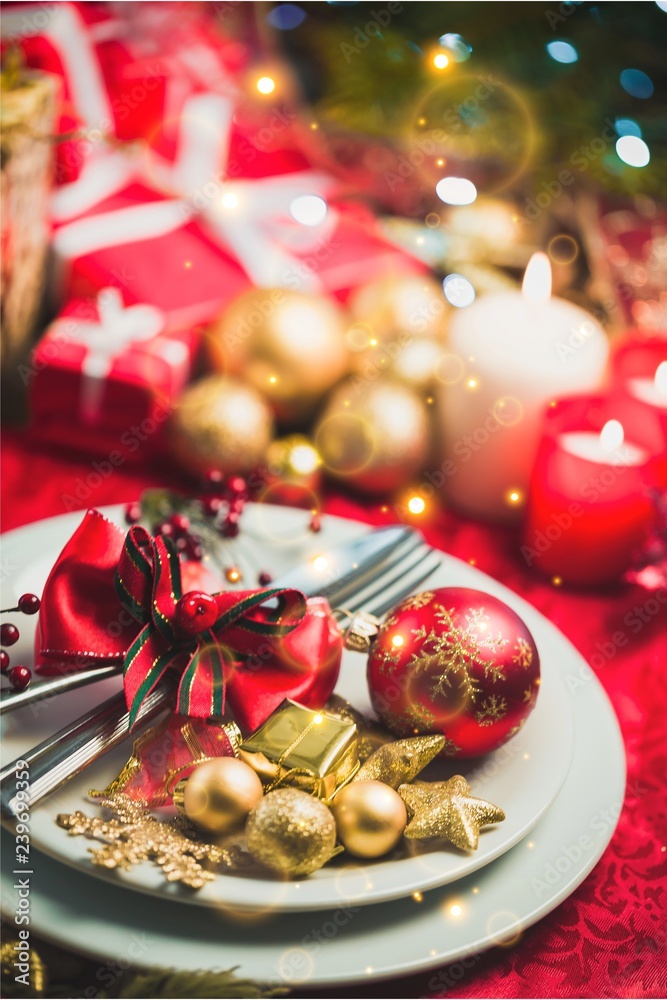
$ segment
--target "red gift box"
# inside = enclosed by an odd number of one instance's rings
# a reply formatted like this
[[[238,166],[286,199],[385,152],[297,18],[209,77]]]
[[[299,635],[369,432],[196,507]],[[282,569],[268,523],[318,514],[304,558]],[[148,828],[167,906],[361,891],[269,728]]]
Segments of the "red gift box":
[[[198,328],[177,326],[172,317],[151,305],[126,305],[118,288],[106,288],[94,299],[74,299],[68,303],[34,350],[31,365],[27,372],[35,432],[43,439],[71,445],[106,457],[110,469],[143,458],[160,448],[163,430],[173,405],[189,379],[200,338]]]

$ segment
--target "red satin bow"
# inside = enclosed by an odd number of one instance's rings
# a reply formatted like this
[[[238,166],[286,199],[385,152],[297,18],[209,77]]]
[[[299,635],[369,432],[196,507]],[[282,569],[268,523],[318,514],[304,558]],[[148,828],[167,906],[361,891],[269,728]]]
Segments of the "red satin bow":
[[[286,696],[312,707],[321,707],[333,690],[338,674],[342,649],[340,634],[326,602],[321,597],[307,600],[297,590],[231,591],[214,594],[215,618],[200,632],[185,631],[180,622],[181,579],[179,559],[169,543],[135,526],[125,536],[97,511],[89,511],[55,563],[44,589],[37,640],[37,659],[40,672],[87,667],[95,663],[124,662],[124,688],[132,725],[143,700],[168,669],[180,672],[176,711],[203,718],[222,715],[227,702],[238,724],[247,731],[258,727]]]

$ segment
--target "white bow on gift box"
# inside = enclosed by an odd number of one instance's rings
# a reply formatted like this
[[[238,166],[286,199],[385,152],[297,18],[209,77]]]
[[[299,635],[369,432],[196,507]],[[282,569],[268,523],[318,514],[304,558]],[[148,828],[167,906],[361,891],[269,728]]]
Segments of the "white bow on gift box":
[[[70,317],[63,321],[66,325],[66,337],[71,342],[83,344],[87,351],[81,366],[82,380],[80,409],[82,419],[89,423],[97,423],[101,414],[101,406],[105,383],[116,359],[130,346],[154,339],[165,328],[165,317],[161,310],[151,305],[138,305],[124,306],[122,297],[118,289],[109,287],[100,291],[97,297],[97,308],[99,320],[96,322]]]

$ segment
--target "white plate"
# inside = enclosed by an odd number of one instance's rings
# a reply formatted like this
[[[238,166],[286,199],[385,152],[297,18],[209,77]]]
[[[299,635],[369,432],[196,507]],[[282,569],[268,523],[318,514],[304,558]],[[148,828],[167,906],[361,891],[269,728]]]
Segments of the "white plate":
[[[520,733],[496,752],[476,761],[449,762],[439,766],[442,777],[461,772],[469,779],[473,793],[502,806],[508,817],[502,824],[483,830],[478,851],[467,855],[452,847],[370,863],[344,862],[325,867],[306,880],[284,881],[264,876],[222,875],[195,894],[179,885],[166,883],[157,867],[147,862],[128,871],[109,871],[92,865],[89,858],[90,843],[81,837],[72,837],[53,823],[58,812],[72,812],[86,806],[85,797],[89,788],[102,788],[117,774],[130,751],[127,744],[100,760],[33,810],[31,831],[33,846],[100,879],[121,881],[124,886],[205,906],[242,909],[299,911],[328,908],[344,903],[363,905],[394,899],[455,881],[490,863],[523,839],[553,802],[569,769],[572,745],[572,719],[567,694],[558,670],[559,661],[546,621],[518,596],[469,565],[443,554],[442,567],[429,578],[428,586],[466,586],[489,592],[511,605],[530,627],[541,655],[542,681],[536,708]],[[333,517],[324,518],[323,532],[315,538],[307,530],[307,515],[289,508],[250,506],[244,516],[244,545],[238,548],[237,561],[261,559],[275,577],[300,561],[369,529],[365,526]],[[61,548],[80,519],[80,514],[54,518],[13,532],[4,538],[4,558],[21,566],[4,590],[40,592],[47,574]],[[17,756],[103,697],[97,685],[88,689],[7,716],[9,729],[3,737],[5,758]],[[362,711],[371,711],[365,677],[365,661],[359,654],[346,653],[336,691]],[[105,509],[107,515],[122,523],[122,507]],[[275,543],[276,538],[291,539],[288,552]],[[105,682],[106,693],[119,687],[119,680]]]
[[[239,975],[305,988],[349,984],[434,969],[476,954],[501,941],[513,940],[570,895],[596,864],[612,836],[625,794],[625,763],[622,739],[611,705],[593,673],[570,643],[549,623],[542,624],[566,685],[574,720],[573,763],[556,801],[527,838],[485,869],[450,886],[427,893],[420,902],[410,897],[380,906],[341,908],[319,913],[253,915],[242,921],[237,914],[199,909],[135,894],[129,906],[128,893],[118,885],[101,886],[81,871],[72,870],[39,853],[32,857],[31,929],[65,948],[73,948],[101,962],[98,976],[103,984],[110,976],[105,962],[186,970],[239,966]],[[11,922],[18,901],[12,872],[12,837],[4,836],[3,906]],[[434,973],[428,984],[429,994],[440,995],[455,988],[460,969]]]

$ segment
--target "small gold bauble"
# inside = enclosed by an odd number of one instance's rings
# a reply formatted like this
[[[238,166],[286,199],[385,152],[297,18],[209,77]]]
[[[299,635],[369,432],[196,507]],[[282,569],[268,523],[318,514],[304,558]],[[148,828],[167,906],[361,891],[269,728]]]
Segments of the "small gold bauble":
[[[430,447],[430,420],[427,405],[410,387],[391,379],[380,379],[368,384],[353,377],[344,382],[333,394],[316,427],[314,440],[327,472],[365,492],[380,493],[392,491],[405,484],[426,462]]]
[[[339,839],[350,853],[360,858],[374,858],[382,856],[392,850],[400,840],[407,823],[407,810],[399,794],[387,784],[376,780],[364,780],[344,786],[334,799],[333,808]]]
[[[224,835],[241,827],[249,812],[263,798],[263,786],[255,771],[241,760],[233,757],[223,757],[200,764],[185,781],[182,793],[182,810],[195,825],[210,833]]]
[[[285,875],[298,876],[310,874],[324,865],[335,852],[336,827],[332,813],[320,800],[294,788],[282,788],[268,793],[255,807],[249,815],[246,830],[248,848],[254,857],[268,867]]]
[[[269,407],[255,390],[238,379],[224,376],[210,376],[195,384],[185,391],[171,418],[170,431],[172,450],[184,466],[195,471],[207,471],[215,467],[228,472],[248,472],[260,464],[273,434],[273,422]]]
[[[439,337],[443,335],[448,307],[441,285],[428,275],[403,275],[383,278],[360,288],[353,293],[348,304],[355,324],[368,329],[370,336],[368,346],[373,346],[372,340],[388,343],[400,335]]]
[[[443,346],[437,341],[431,338],[420,337],[413,339],[397,352],[391,368],[392,374],[401,381],[418,389],[428,388],[436,378],[438,370],[438,365],[445,352]]]
[[[271,404],[278,418],[285,422],[292,422],[309,415],[322,397],[348,370],[349,358],[345,337],[346,320],[340,307],[331,299],[323,295],[313,296],[287,290],[266,288],[247,291],[233,302],[210,331],[208,339],[209,354],[214,369],[231,373],[241,373]]]

